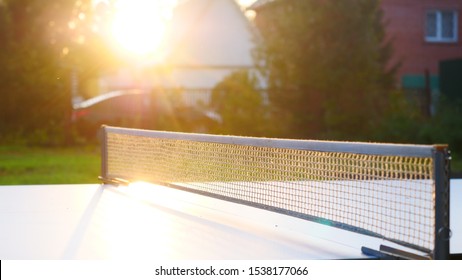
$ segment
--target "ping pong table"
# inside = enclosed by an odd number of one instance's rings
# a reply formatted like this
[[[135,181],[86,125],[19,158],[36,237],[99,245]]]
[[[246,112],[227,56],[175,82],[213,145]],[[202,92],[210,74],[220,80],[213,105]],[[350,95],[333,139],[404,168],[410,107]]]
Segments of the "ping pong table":
[[[227,260],[250,259],[362,259],[371,257],[360,252],[362,247],[376,248],[385,241],[378,239],[281,214],[162,186],[136,182],[128,187],[107,185],[56,185],[0,186],[0,259],[181,259],[192,260],[209,259]],[[462,254],[462,224],[459,213],[462,213],[462,179],[452,179],[450,193],[450,222],[452,234],[450,241],[450,254]]]
[[[49,185],[0,187],[0,258],[7,259],[224,259],[356,259],[370,258],[445,259],[461,252],[460,203],[462,199],[462,180],[449,180],[450,156],[447,145],[417,145],[276,139],[153,131],[103,126],[101,130],[101,185]]]

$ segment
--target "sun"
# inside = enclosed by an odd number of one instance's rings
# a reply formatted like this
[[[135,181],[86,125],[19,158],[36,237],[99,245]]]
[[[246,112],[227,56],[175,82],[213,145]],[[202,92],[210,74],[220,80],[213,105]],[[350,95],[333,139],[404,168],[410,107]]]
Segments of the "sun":
[[[124,51],[134,55],[142,55],[153,54],[160,51],[161,44],[164,38],[166,29],[173,7],[175,1],[167,0],[117,0],[111,26],[111,34],[117,46]]]

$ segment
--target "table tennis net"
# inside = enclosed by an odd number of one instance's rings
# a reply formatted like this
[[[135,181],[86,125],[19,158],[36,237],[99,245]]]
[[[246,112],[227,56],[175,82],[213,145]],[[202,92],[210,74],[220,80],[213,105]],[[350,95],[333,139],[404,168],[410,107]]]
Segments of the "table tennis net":
[[[440,151],[447,152],[445,147],[414,145],[401,145],[257,138],[164,132],[108,127],[103,127],[102,164],[102,176],[105,181],[121,182],[128,181],[143,181],[171,186],[281,213],[389,240],[423,252],[432,257],[435,253],[441,228],[448,226],[449,197],[443,197],[443,215],[436,210],[439,198],[437,188],[442,188],[444,194],[448,192],[446,156],[437,165],[438,157],[434,156]]]

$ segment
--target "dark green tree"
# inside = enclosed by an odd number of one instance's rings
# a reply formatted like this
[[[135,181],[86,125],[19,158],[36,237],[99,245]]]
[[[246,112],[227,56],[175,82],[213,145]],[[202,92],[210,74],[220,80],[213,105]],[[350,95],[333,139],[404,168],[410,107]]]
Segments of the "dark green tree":
[[[223,81],[216,85],[212,91],[211,102],[212,109],[220,115],[221,121],[217,127],[211,132],[222,134],[253,136],[268,136],[271,132],[270,127],[267,122],[267,108],[264,103],[264,96],[258,88],[258,81],[256,77],[245,70],[232,73],[226,77]]]
[[[23,135],[27,132],[32,132],[45,126],[52,127],[55,121],[64,116],[62,103],[63,95],[60,90],[60,81],[61,75],[57,60],[49,43],[47,43],[48,22],[43,15],[47,13],[46,6],[38,1],[26,0],[2,1],[0,19],[2,23],[0,49],[0,59],[2,67],[0,74],[0,94],[2,99],[0,111],[0,136],[5,137],[13,135]]]
[[[39,136],[39,141],[45,142],[49,140],[63,138],[64,132],[69,130],[68,124],[71,112],[71,84],[70,80],[71,72],[77,69],[83,76],[98,75],[98,71],[94,70],[104,59],[101,40],[96,33],[92,31],[95,15],[91,0],[78,1],[74,0],[54,0],[45,2],[37,0],[2,0],[0,4],[0,76],[0,140],[28,138]]]
[[[382,23],[382,13],[379,7],[380,0],[275,0],[257,10],[256,25],[261,35],[260,44],[256,51],[256,58],[263,72],[268,79],[269,97],[275,113],[275,123],[279,122],[282,136],[305,138],[355,139],[366,138],[380,120],[387,106],[388,93],[393,84],[394,69],[387,69],[387,64],[390,53],[390,46],[384,40],[384,29]]]

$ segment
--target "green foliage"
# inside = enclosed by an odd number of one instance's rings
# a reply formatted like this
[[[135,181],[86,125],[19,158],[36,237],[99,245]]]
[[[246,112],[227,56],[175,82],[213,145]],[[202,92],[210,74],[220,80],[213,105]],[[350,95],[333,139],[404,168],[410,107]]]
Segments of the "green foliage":
[[[380,123],[375,130],[370,136],[371,140],[401,143],[413,143],[422,142],[422,133],[424,124],[426,120],[423,116],[417,103],[407,99],[404,92],[400,90],[391,91],[388,110],[384,114]]]
[[[453,156],[453,169],[458,175],[462,174],[462,103],[455,100],[448,100],[444,95],[440,97],[436,105],[436,110],[434,115],[430,117],[424,117],[419,107],[413,102],[406,99],[403,92],[394,91],[390,103],[391,105],[375,131],[370,136],[370,140],[382,142],[408,143],[411,144],[447,144]]]
[[[359,139],[364,138],[379,121],[387,105],[387,92],[392,85],[393,71],[385,71],[391,47],[384,43],[384,31],[381,23],[382,17],[379,7],[379,0],[350,0],[346,1],[328,0],[323,1],[315,0],[298,1],[294,0],[280,1],[276,0],[258,12],[256,22],[262,36],[261,43],[255,55],[262,66],[262,71],[268,77],[271,105],[275,106],[276,118],[283,116],[288,121],[284,135],[290,137],[314,138]]]
[[[392,94],[391,105],[381,122],[373,136],[377,141],[383,141],[409,143],[432,144],[437,143],[444,144],[448,144],[452,150],[458,153],[462,152],[462,104],[454,100],[450,101],[445,96],[441,96],[439,101],[436,104],[436,110],[433,116],[429,117],[424,117],[419,107],[411,101],[406,100],[402,92],[397,91]]]
[[[2,67],[0,74],[0,141],[29,137],[40,143],[67,139],[63,135],[70,132],[68,125],[71,112],[71,85],[70,81],[71,71],[78,70],[83,80],[99,76],[100,64],[107,64],[106,55],[101,55],[104,51],[102,40],[98,35],[91,32],[92,20],[92,1],[60,0],[50,0],[45,4],[38,0],[5,0],[0,3],[0,63]]]
[[[66,105],[70,106],[70,98],[62,88],[62,70],[59,66],[59,62],[47,41],[47,21],[43,16],[47,13],[46,6],[37,1],[29,0],[5,1],[0,8],[0,20],[3,24],[0,35],[3,39],[0,44],[0,60],[3,69],[0,73],[1,94],[0,111],[0,134],[3,139],[13,135],[22,136],[33,133],[37,130],[44,130],[52,127],[63,119],[66,109]]]
[[[230,74],[212,90],[211,105],[212,109],[219,114],[221,118],[221,122],[213,132],[223,134],[255,136],[261,136],[271,134],[270,128],[267,122],[267,109],[264,103],[264,99],[261,91],[257,89],[258,82],[256,77],[252,75],[247,71],[239,71]]]
[[[421,135],[421,140],[430,143],[448,144],[451,151],[458,155],[462,155],[462,103],[461,101],[446,99],[446,97],[442,96],[441,100],[438,102],[435,115],[426,122],[424,124]]]

